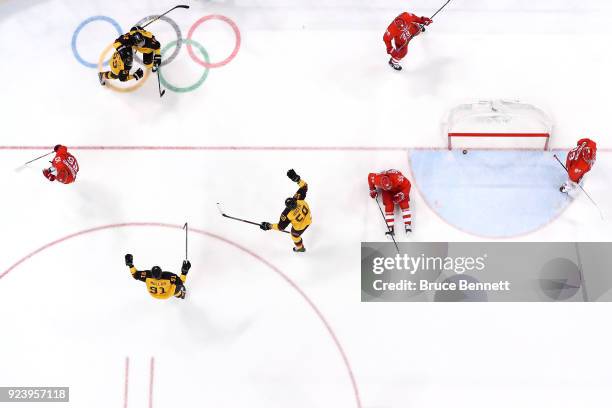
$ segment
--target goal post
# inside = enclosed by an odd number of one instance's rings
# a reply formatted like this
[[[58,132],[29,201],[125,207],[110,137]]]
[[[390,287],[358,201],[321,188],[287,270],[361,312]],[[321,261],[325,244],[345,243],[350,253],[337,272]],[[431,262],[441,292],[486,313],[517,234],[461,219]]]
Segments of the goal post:
[[[546,112],[536,106],[518,101],[508,100],[484,100],[476,102],[458,105],[450,110],[444,122],[445,135],[448,149],[483,149],[548,150],[550,137],[552,132],[552,121]]]

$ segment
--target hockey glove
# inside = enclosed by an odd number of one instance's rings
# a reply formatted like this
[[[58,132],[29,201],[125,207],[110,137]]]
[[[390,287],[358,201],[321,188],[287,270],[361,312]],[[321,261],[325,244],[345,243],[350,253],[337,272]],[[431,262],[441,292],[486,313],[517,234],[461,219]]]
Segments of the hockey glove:
[[[125,262],[126,266],[127,266],[131,268],[133,267],[133,255],[131,254],[126,254],[125,257]]]
[[[287,176],[293,181],[297,183],[299,183],[300,179],[300,176],[296,173],[294,169],[291,169],[287,171]]]
[[[191,267],[190,261],[186,260],[184,260],[182,266],[181,270],[182,274],[186,275],[190,269]]]
[[[399,192],[393,196],[393,201],[396,205],[397,204],[401,202],[405,199],[405,196],[403,192]]]
[[[433,21],[430,18],[426,17],[422,17],[422,22],[423,20],[422,24],[426,26],[430,25]]]
[[[53,174],[52,173],[50,169],[44,169],[43,171],[43,175],[50,181],[54,181],[56,178],[57,177]]]
[[[143,77],[144,73],[142,69],[143,68],[140,68],[136,70],[133,75],[134,79],[137,80],[141,79]]]
[[[369,193],[371,198],[376,199],[378,195],[377,191],[374,189],[369,191],[371,192]]]
[[[157,72],[159,68],[161,65],[161,55],[154,55],[153,61],[152,72]]]
[[[260,228],[265,231],[267,231],[271,229],[272,227],[270,223],[268,222],[263,222],[260,224]]]

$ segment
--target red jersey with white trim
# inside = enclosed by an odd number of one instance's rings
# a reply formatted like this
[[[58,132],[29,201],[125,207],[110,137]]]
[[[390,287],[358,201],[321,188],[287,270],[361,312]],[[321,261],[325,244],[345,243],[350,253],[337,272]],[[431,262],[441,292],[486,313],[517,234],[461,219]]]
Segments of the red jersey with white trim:
[[[411,185],[410,181],[398,170],[392,169],[378,173],[369,173],[368,178],[368,183],[371,191],[377,188],[393,193],[396,193],[410,191]]]
[[[576,147],[569,151],[566,160],[566,166],[568,171],[568,175],[571,180],[578,183],[584,175],[591,170],[596,160],[597,147],[595,142],[587,138],[583,138],[578,141]]]
[[[419,17],[406,11],[395,18],[393,21],[388,27],[383,37],[383,39],[387,46],[388,51],[392,47],[391,40],[394,40],[396,49],[404,46],[413,38],[421,33],[421,28],[419,24],[425,24],[429,19],[425,17]]]
[[[61,146],[56,150],[56,155],[52,162],[52,166],[57,170],[56,180],[64,184],[69,184],[75,181],[79,168],[78,163],[75,157],[67,151],[67,147]]]

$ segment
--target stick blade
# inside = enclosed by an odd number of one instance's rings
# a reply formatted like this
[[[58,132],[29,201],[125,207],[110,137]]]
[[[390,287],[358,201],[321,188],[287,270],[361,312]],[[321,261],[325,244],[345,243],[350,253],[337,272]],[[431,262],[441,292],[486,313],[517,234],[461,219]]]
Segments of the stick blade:
[[[179,5],[175,7],[178,8],[188,9],[191,7],[188,5]]]
[[[223,210],[221,203],[217,202],[216,205],[218,209],[218,210],[222,216],[226,216],[226,215]]]

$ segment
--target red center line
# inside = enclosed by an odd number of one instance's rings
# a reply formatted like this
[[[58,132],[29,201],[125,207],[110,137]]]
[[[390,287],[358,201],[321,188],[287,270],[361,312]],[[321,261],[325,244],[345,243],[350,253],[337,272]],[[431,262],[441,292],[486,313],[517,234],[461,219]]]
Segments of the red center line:
[[[447,147],[433,146],[323,146],[160,146],[133,145],[135,146],[107,145],[89,146],[85,145],[81,146],[75,145],[68,148],[72,150],[95,151],[102,151],[106,150],[113,151],[310,151],[331,152],[335,151],[350,152],[394,151],[401,152],[408,152],[416,150],[447,150]],[[48,146],[41,145],[37,146],[0,146],[0,151],[52,150],[54,146]],[[570,147],[557,147],[550,149],[564,151],[569,150],[575,146]],[[611,152],[612,148],[598,148],[599,151],[606,152]]]
[[[68,146],[72,150],[104,150],[127,151],[140,150],[145,151],[150,150],[173,151],[171,150],[186,151],[407,151],[413,149],[425,149],[425,147],[421,148],[407,147],[398,146],[394,147],[376,146],[142,146],[121,146],[115,145],[101,146]],[[0,150],[52,150],[54,146],[0,146]]]

